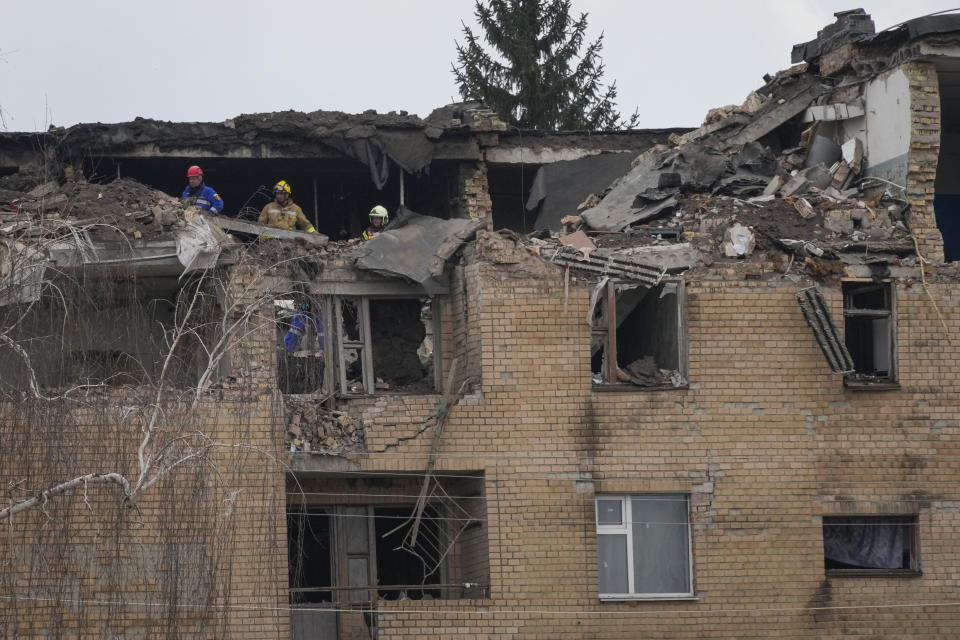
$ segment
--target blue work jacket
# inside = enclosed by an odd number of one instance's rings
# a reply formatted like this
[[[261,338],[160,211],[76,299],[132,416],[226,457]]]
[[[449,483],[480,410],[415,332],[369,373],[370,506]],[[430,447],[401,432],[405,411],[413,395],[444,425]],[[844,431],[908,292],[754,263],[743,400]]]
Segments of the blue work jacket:
[[[196,198],[195,205],[208,212],[219,213],[222,211],[224,204],[222,199],[214,189],[203,182],[196,190],[192,190],[188,184],[180,198],[183,200]]]

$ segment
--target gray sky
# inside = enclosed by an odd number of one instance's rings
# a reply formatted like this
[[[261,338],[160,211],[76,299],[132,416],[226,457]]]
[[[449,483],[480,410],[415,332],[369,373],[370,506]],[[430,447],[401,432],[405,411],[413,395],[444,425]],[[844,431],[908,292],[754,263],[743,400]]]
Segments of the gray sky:
[[[0,129],[22,131],[87,122],[122,122],[139,116],[176,121],[220,121],[239,114],[290,109],[306,111],[322,109],[352,112],[403,110],[425,116],[435,107],[459,99],[450,69],[463,20],[473,25],[473,0],[337,0],[251,2],[247,0],[36,0],[17,2],[6,0],[0,6],[0,108],[3,118]],[[574,0],[574,10],[588,12],[592,37],[605,32],[606,79],[618,81],[620,111],[627,113],[639,108],[641,128],[698,125],[709,108],[742,101],[750,91],[762,85],[762,74],[789,67],[791,45],[814,38],[818,29],[833,21],[832,13],[859,5],[831,0],[624,1]],[[957,6],[959,0],[879,0],[863,6],[881,30],[909,18]]]

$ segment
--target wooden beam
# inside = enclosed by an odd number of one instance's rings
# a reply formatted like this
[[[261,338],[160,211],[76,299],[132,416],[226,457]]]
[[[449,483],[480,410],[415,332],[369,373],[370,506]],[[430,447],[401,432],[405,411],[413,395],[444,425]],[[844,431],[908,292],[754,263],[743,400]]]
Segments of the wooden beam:
[[[618,383],[618,379],[617,334],[616,291],[614,282],[612,279],[608,281],[606,290],[607,300],[606,321],[607,319],[606,361],[607,369],[606,374],[608,383]]]
[[[318,233],[310,233],[298,231],[292,231],[248,222],[226,217],[203,214],[203,218],[211,224],[223,230],[256,235],[263,237],[290,240],[301,239],[307,243],[316,246],[324,246],[330,241],[326,235]]]

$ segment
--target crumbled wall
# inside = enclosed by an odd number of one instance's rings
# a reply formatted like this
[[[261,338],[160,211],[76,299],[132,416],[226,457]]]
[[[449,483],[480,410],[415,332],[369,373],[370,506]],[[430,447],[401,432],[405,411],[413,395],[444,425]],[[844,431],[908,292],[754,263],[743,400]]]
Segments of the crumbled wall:
[[[918,240],[924,257],[934,262],[942,262],[944,258],[943,239],[937,227],[934,208],[935,182],[940,149],[941,123],[941,113],[938,77],[934,62],[913,62],[903,66],[910,83],[910,121],[911,131],[909,159],[909,173],[907,177],[907,197],[911,205],[911,227]]]
[[[458,198],[456,210],[456,217],[463,217],[478,220],[492,221],[492,200],[489,194],[489,189],[486,164],[482,162],[470,163],[464,162],[459,165],[459,172],[457,180]]]

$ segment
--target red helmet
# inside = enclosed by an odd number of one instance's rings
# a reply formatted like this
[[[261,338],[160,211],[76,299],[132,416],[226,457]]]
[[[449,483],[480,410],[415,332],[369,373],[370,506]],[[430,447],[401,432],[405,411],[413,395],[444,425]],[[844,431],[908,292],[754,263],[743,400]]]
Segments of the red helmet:
[[[187,173],[187,178],[194,177],[203,177],[203,172],[201,168],[197,165],[193,165],[188,168]]]

